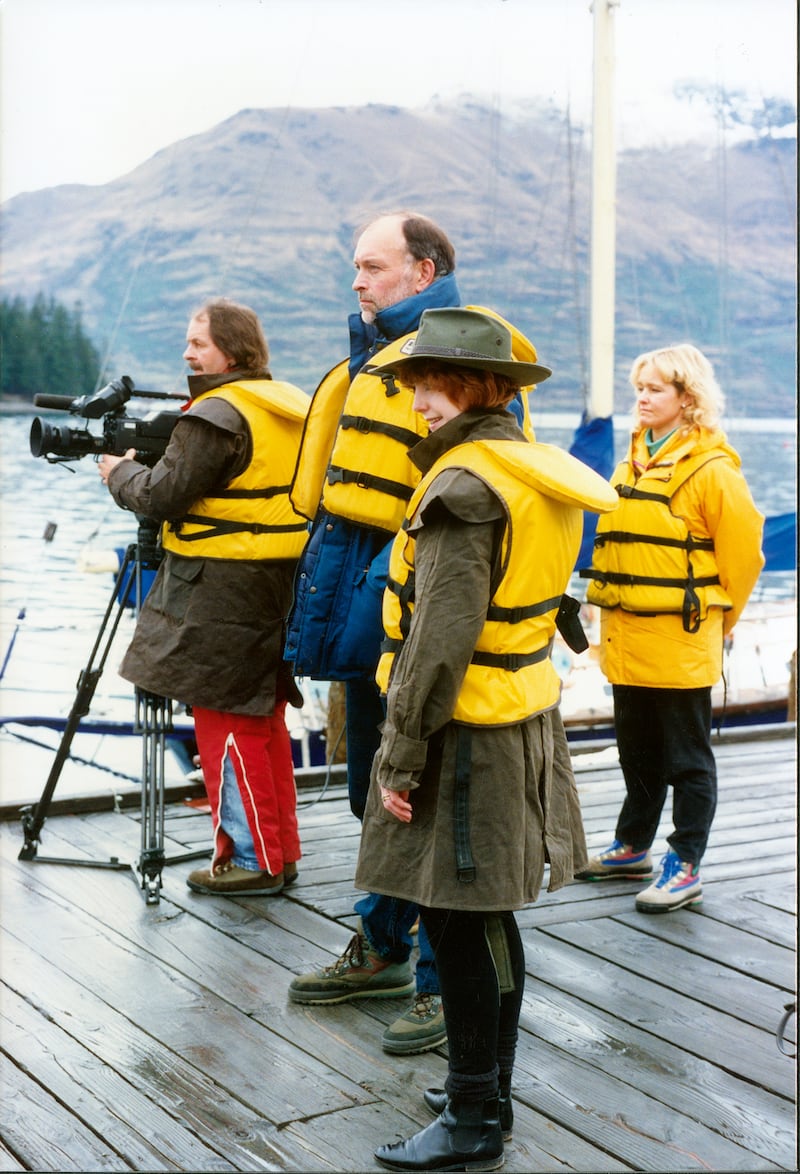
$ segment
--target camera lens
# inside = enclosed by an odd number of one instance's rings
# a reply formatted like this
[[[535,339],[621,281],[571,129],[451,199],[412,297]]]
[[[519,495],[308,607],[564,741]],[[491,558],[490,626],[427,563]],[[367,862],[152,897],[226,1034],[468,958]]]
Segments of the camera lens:
[[[60,440],[57,429],[53,428],[39,417],[35,417],[32,422],[30,434],[30,449],[33,457],[40,457],[56,448]]]

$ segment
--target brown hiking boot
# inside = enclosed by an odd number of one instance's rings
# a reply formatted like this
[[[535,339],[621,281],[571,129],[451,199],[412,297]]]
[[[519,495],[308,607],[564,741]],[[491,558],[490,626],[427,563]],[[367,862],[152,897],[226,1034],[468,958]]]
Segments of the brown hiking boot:
[[[345,951],[336,962],[311,973],[299,976],[292,981],[289,988],[289,1001],[306,1004],[338,1003],[364,997],[396,997],[412,993],[415,988],[409,962],[393,962],[381,958],[371,947],[364,934],[356,933]]]
[[[265,871],[256,871],[239,868],[230,861],[226,861],[208,869],[196,870],[189,874],[187,881],[188,887],[197,893],[228,896],[266,896],[279,894],[284,886],[284,873],[273,875]]]

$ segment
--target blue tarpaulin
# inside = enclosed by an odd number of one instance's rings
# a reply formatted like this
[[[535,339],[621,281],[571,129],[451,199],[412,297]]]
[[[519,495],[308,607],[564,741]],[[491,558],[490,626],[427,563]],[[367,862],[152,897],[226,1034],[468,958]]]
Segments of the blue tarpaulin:
[[[797,565],[797,540],[796,511],[765,518],[763,542],[762,548],[765,558],[764,571],[794,571]]]
[[[590,419],[584,410],[580,423],[575,431],[570,451],[571,455],[582,461],[609,481],[615,467],[613,425],[613,417],[597,417]],[[582,541],[575,569],[591,566],[593,545],[598,515],[585,511]]]

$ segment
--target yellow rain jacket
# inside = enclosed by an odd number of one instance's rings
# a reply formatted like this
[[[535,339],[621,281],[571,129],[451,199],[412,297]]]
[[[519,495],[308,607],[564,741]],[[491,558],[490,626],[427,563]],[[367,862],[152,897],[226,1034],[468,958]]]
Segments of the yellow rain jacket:
[[[763,515],[757,510],[741,470],[741,460],[721,431],[703,429],[670,437],[652,458],[648,453],[644,429],[633,435],[628,455],[615,470],[612,482],[619,496],[617,508],[598,521],[592,565],[580,572],[588,580],[587,601],[601,607],[600,664],[610,683],[665,688],[690,688],[714,686],[722,672],[723,635],[733,628],[757,580],[764,561],[761,551]]]

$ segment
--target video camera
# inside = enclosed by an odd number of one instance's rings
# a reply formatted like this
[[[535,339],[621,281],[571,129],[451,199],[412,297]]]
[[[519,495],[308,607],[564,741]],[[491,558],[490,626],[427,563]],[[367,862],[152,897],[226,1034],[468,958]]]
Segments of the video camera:
[[[89,420],[103,419],[102,435],[84,429],[53,426],[39,417],[33,419],[30,435],[30,447],[33,457],[43,457],[51,463],[61,463],[78,460],[88,454],[107,454],[122,455],[130,448],[136,449],[138,462],[152,467],[164,453],[175,424],[180,417],[180,411],[158,411],[142,419],[126,416],[125,405],[131,397],[187,400],[187,396],[162,392],[137,389],[129,376],[123,376],[92,394],[76,398],[42,394],[34,396],[34,404],[39,407],[68,412]]]

